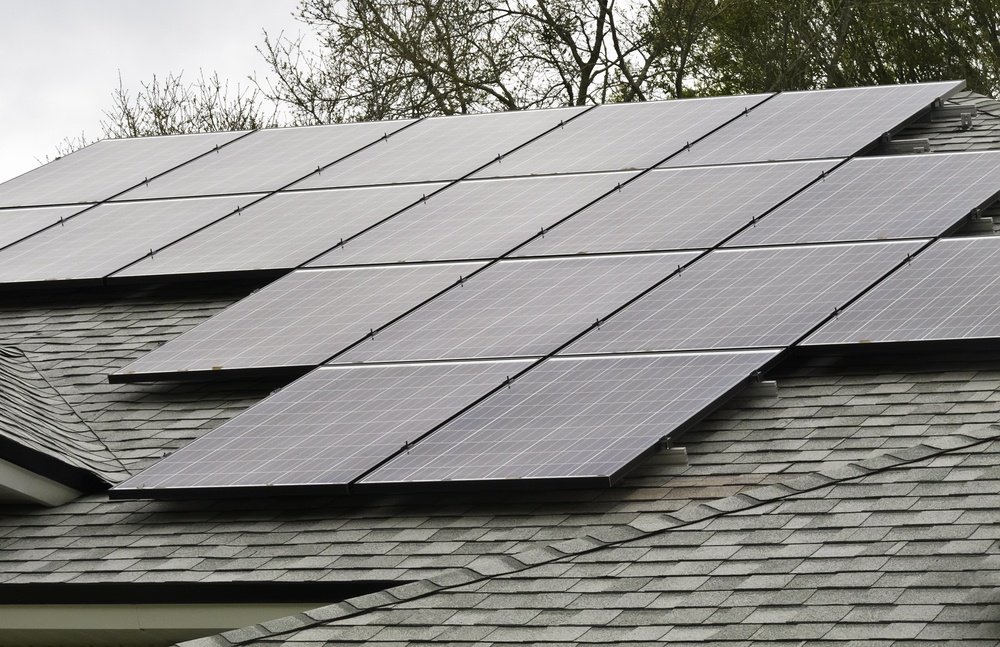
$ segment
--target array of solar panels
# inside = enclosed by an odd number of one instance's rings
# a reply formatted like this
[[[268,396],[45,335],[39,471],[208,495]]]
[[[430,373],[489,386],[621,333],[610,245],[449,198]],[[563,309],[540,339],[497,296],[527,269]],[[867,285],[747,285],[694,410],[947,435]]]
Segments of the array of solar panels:
[[[0,216],[19,222],[35,212],[40,231],[19,225],[0,252],[0,282],[64,279],[126,280],[207,273],[298,269],[116,373],[118,382],[279,370],[304,377],[117,488],[116,496],[172,496],[199,491],[285,487],[359,489],[417,483],[519,483],[538,479],[613,482],[664,438],[682,430],[803,338],[847,321],[848,303],[860,307],[909,267],[917,267],[930,240],[953,229],[1000,189],[1000,156],[990,153],[851,158],[961,84],[918,85],[635,104],[208,136],[146,140],[132,152],[126,144],[85,149],[81,166],[71,156],[0,186]],[[124,168],[146,169],[142,178],[121,179]],[[199,156],[179,163],[181,148]]]

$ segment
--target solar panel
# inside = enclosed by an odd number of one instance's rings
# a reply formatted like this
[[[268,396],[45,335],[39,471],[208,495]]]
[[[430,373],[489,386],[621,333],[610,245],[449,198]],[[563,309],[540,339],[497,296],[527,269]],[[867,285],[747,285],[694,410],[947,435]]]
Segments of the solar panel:
[[[632,170],[649,168],[748,109],[752,108],[770,95],[744,96],[601,105],[557,130],[477,173],[475,177],[489,177],[581,172],[601,170]]]
[[[558,109],[442,117],[425,119],[391,137],[385,142],[369,148],[320,173],[295,184],[293,188],[326,188],[347,186],[452,180],[458,179],[518,147],[579,114],[585,108],[564,108]]]
[[[218,133],[108,140],[98,142],[49,163],[37,169],[0,184],[0,207],[69,203],[99,202],[192,159],[245,134],[241,132]]]
[[[53,207],[44,207],[0,210],[0,248],[7,246],[29,235],[39,231],[63,219],[68,218],[86,209],[89,205],[77,205],[73,206]]]
[[[952,340],[1000,337],[1000,274],[996,271],[1000,266],[1000,239],[992,237],[939,240],[807,339],[804,345],[843,344],[882,342]]]
[[[500,385],[531,363],[525,359],[495,362],[440,363],[366,367],[323,367],[282,389],[240,415],[115,488],[119,491],[140,490],[146,496],[156,496],[156,490],[165,491],[204,488],[241,488],[310,485],[346,486],[353,480],[413,442]]]
[[[629,178],[631,173],[557,176],[460,182],[360,237],[316,259],[310,265],[321,266],[410,261],[496,258],[537,234],[541,228],[549,226],[572,213]]]
[[[821,161],[661,170],[652,171],[599,201],[515,252],[516,256],[701,248],[715,246],[738,229],[797,191],[832,167],[833,162]]]
[[[262,130],[255,132],[233,144],[128,192],[124,197],[131,199],[274,191],[385,137],[410,124],[413,120],[390,121]]]
[[[337,363],[402,361],[406,360],[540,356],[553,352],[593,323],[697,255],[693,252],[666,254],[652,254],[501,261],[466,281],[463,285],[440,296],[337,359]]]
[[[918,237],[932,237],[942,234],[1000,192],[1000,152],[986,152],[861,158],[855,158],[730,241],[730,246],[802,243],[830,241]]]
[[[0,282],[10,283],[36,281],[76,279],[100,279],[130,263],[234,210],[241,202],[252,198],[245,196],[185,199],[129,203],[104,203],[58,226],[50,228],[0,251]]]
[[[183,372],[302,367],[317,366],[336,353],[479,268],[477,263],[456,263],[347,269],[303,270],[295,271],[242,300],[200,325],[130,364],[116,375],[118,382]]]
[[[747,378],[775,356],[773,352],[612,356],[548,360],[447,424],[361,481],[361,485],[439,481],[493,481],[517,479],[599,479],[606,482],[620,477],[633,462],[745,382]]]
[[[850,244],[714,251],[686,268],[570,346],[564,353],[592,353],[768,347],[784,346],[790,344],[918,249],[922,243],[906,242]]]
[[[963,87],[963,82],[940,82],[936,83],[782,93],[667,162],[664,166],[679,166],[851,156],[878,140],[882,136],[930,107],[936,99],[947,96]]]
[[[337,244],[341,240],[351,237],[413,203],[443,185],[437,184],[409,184],[401,185],[298,192],[283,192],[272,195],[205,229],[120,272],[116,276],[166,275],[263,269],[294,268]]]

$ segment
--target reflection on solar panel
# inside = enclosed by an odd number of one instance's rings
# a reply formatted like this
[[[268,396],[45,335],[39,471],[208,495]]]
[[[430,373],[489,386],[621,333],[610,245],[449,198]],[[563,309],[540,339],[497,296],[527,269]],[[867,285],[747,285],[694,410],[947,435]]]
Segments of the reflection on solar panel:
[[[461,287],[447,292],[337,359],[337,363],[358,362],[383,362],[426,359],[485,358],[547,355],[583,331],[598,318],[604,316],[696,256],[693,252],[684,253],[509,261],[501,261],[464,283]]]
[[[14,283],[18,282],[71,279],[99,279],[167,244],[233,211],[241,201],[253,199],[247,196],[228,196],[215,198],[203,198],[127,203],[104,203],[58,226],[50,228],[0,251],[0,282]]]
[[[117,376],[123,380],[134,379],[143,375],[228,369],[297,367],[316,366],[342,349],[389,322],[480,267],[476,262],[426,265],[296,271],[258,291],[202,324],[127,366]]]
[[[47,164],[37,169],[0,184],[0,207],[48,204],[94,202],[102,201],[155,176],[237,138],[246,133],[230,132],[220,133],[109,140],[100,141]]]
[[[951,340],[1000,337],[1000,239],[995,237],[939,240],[924,251],[806,340],[807,345],[910,341]]]
[[[124,198],[133,199],[252,192],[269,192],[278,189],[385,137],[413,122],[413,119],[388,122],[376,122],[292,128],[269,129],[255,132],[212,155],[207,156],[173,171],[149,183],[128,192]]]
[[[460,182],[359,238],[316,259],[310,265],[323,266],[408,261],[495,258],[527,240],[546,227],[569,215],[630,177],[627,173],[561,176]]]
[[[86,209],[90,205],[77,205],[73,206],[29,208],[0,210],[0,248],[7,246],[25,237]]]
[[[262,269],[293,268],[420,199],[424,195],[440,188],[441,184],[409,184],[404,185],[298,192],[286,192],[275,194],[208,228],[165,249],[116,275],[122,276],[165,275]]]
[[[731,241],[729,245],[755,245],[914,237],[934,237],[942,234],[1000,191],[1000,152],[989,152],[860,158],[854,159],[773,212]]]
[[[652,171],[608,196],[517,251],[517,256],[679,249],[712,247],[831,168],[834,162],[822,161]]]
[[[962,88],[962,82],[941,82],[924,84],[781,93],[741,118],[734,121],[683,153],[668,161],[664,166],[676,166],[851,156],[879,139],[883,135],[928,108],[937,99]]]
[[[558,109],[443,117],[426,119],[316,175],[311,176],[294,185],[295,189],[396,183],[453,180],[460,178],[531,140],[582,112],[583,108]]]
[[[909,242],[875,243],[716,251],[699,260],[571,345],[564,353],[588,353],[783,346],[792,343],[919,248],[922,243]]]
[[[427,481],[479,481],[509,479],[592,478],[615,480],[635,460],[732,391],[774,356],[772,352],[615,356],[549,360],[522,376],[363,479],[361,485]]]
[[[145,496],[157,496],[152,490],[225,487],[320,485],[344,486],[421,437],[526,367],[530,360],[494,362],[411,364],[391,366],[319,368],[116,488],[120,490],[142,489]]]
[[[582,172],[600,170],[632,170],[649,168],[726,122],[763,101],[768,95],[749,95],[745,96],[602,105],[515,153],[477,173],[475,177],[488,177]]]

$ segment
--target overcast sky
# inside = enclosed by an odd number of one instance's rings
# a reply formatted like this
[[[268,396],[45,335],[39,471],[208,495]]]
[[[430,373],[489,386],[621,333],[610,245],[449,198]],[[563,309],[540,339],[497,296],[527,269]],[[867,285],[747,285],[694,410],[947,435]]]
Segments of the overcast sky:
[[[100,136],[99,121],[111,102],[111,91],[117,87],[119,70],[126,87],[134,88],[152,76],[184,71],[185,77],[218,70],[221,77],[240,82],[253,72],[267,69],[254,47],[262,41],[261,31],[295,33],[307,29],[291,17],[297,0],[0,0],[0,41],[3,53],[0,64],[0,182],[36,167],[46,156],[54,157],[58,143],[84,132],[92,138]]]

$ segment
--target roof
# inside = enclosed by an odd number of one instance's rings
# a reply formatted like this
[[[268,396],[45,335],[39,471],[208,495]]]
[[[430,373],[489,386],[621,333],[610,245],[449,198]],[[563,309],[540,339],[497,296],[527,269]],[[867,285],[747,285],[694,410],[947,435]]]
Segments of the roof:
[[[789,357],[767,377],[778,385],[749,390],[731,400],[612,487],[504,492],[428,493],[169,501],[111,500],[101,491],[54,508],[13,507],[0,517],[0,595],[112,584],[329,583],[332,588],[369,580],[389,589],[205,640],[195,644],[513,644],[646,643],[767,645],[804,641],[821,644],[1000,644],[996,594],[1000,532],[1000,352],[982,345],[916,354],[893,350],[860,354],[827,349]],[[37,292],[0,303],[0,344],[10,347],[0,377],[18,372],[17,385],[40,406],[36,419],[57,423],[72,455],[117,481],[119,464],[134,474],[221,424],[284,385],[288,378],[247,376],[208,382],[109,384],[105,377],[209,318],[268,281],[248,276],[244,281],[122,285],[65,291]],[[959,117],[915,123],[895,137],[928,137],[934,150],[993,148],[1000,124],[986,99],[966,93],[949,101],[981,105],[971,130],[962,131]]]

